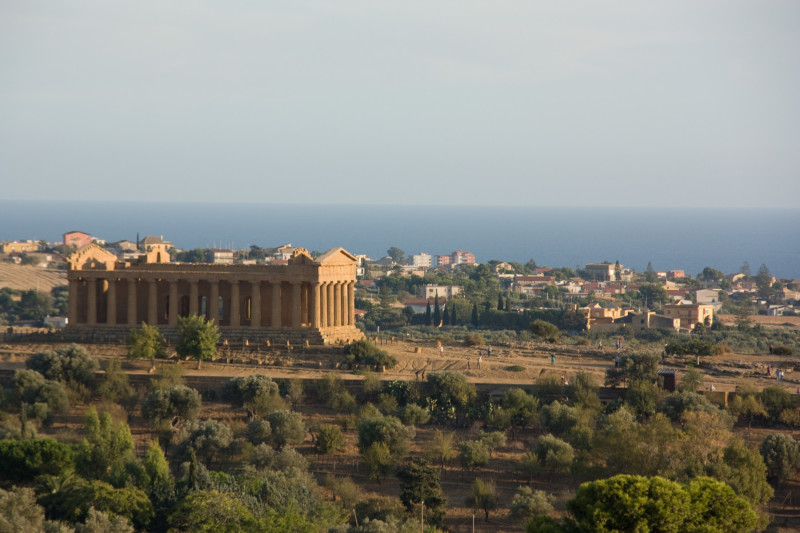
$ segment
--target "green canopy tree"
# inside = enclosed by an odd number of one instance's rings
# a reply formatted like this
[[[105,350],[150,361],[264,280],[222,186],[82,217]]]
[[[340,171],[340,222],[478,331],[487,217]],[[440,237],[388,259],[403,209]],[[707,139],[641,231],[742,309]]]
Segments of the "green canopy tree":
[[[165,356],[166,341],[157,326],[147,324],[143,322],[142,326],[131,331],[128,337],[127,344],[128,347],[127,354],[128,359],[150,359],[154,368],[155,366],[155,357],[161,358]]]
[[[176,347],[176,351],[179,356],[192,358],[197,360],[197,367],[199,370],[202,361],[213,359],[217,352],[217,345],[220,338],[220,334],[217,327],[213,321],[207,320],[197,315],[178,318],[178,331],[179,337]]]
[[[423,501],[427,514],[428,522],[438,522],[443,516],[442,508],[446,503],[446,499],[440,485],[439,472],[423,459],[413,459],[399,468],[396,474],[400,482],[400,499],[408,512],[415,513]]]

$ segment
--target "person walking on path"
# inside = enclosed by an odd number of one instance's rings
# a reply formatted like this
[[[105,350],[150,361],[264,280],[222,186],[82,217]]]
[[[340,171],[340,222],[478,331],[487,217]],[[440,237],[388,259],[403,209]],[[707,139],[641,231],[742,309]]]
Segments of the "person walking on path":
[[[551,366],[554,366],[555,360],[555,355],[553,355],[555,354],[551,355]]]
[[[467,357],[467,368],[470,369],[470,359],[471,358]]]
[[[480,369],[481,369],[482,359],[482,355],[479,355],[477,362],[477,368]]]

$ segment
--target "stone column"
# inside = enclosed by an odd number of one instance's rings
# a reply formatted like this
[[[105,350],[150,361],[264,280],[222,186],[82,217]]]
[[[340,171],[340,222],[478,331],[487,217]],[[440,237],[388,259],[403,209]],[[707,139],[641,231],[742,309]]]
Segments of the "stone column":
[[[74,325],[78,323],[78,298],[79,282],[74,279],[69,281],[69,297],[68,304],[69,308],[68,313],[68,323]]]
[[[127,321],[129,326],[135,326],[137,322],[137,282],[136,278],[127,278],[128,292],[128,314]]]
[[[348,325],[353,326],[355,325],[355,317],[354,312],[355,308],[354,303],[354,290],[355,282],[351,280],[348,284],[348,302],[347,311],[348,321]]]
[[[107,304],[106,324],[110,326],[115,326],[117,322],[117,281],[115,276],[108,279]]]
[[[327,322],[326,321],[327,327],[331,327],[335,326],[334,317],[334,282],[327,282],[327,300],[326,304]]]
[[[97,322],[97,279],[93,278],[87,278],[88,297],[87,308],[87,325],[94,326]]]
[[[313,283],[311,287],[310,320],[312,328],[317,329],[321,327],[320,320],[321,316],[320,309],[320,283]]]
[[[272,282],[272,315],[271,328],[281,328],[281,316],[282,312],[281,299],[281,281]]]
[[[348,305],[349,301],[348,291],[349,291],[349,282],[342,282],[341,285],[342,296],[341,301],[342,306],[341,315],[341,325],[345,326],[349,325],[348,321],[349,317]]]
[[[251,327],[257,328],[261,326],[261,285],[260,281],[251,281],[251,316],[250,314],[251,322]]]
[[[152,326],[157,325],[158,321],[157,310],[158,310],[157,285],[157,279],[149,279],[148,282],[149,287],[148,296],[148,302],[147,323]]]
[[[169,283],[169,298],[168,321],[169,326],[173,327],[177,326],[178,318],[178,280],[171,280]]]
[[[240,306],[239,281],[237,280],[230,281],[231,291],[230,303],[229,320],[229,325],[233,327],[239,327],[240,323]]]
[[[292,285],[291,328],[297,328],[301,327],[301,283],[297,282],[293,282]]]
[[[334,311],[333,326],[342,326],[342,291],[341,293],[342,284],[339,282],[334,282]]]
[[[189,315],[199,315],[199,280],[190,280],[190,288],[189,311]]]
[[[209,319],[211,321],[218,325],[219,323],[219,280],[210,280],[210,293],[208,305]]]
[[[326,328],[328,323],[327,318],[327,304],[328,300],[327,295],[327,283],[322,282],[319,284],[320,292],[320,305],[319,303],[320,311],[320,328]]]

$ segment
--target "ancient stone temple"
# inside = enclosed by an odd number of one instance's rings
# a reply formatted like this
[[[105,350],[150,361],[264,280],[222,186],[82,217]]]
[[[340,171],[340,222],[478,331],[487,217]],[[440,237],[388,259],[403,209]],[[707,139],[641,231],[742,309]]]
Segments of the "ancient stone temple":
[[[90,244],[78,250],[67,259],[69,288],[69,332],[89,331],[119,337],[143,323],[158,326],[168,337],[173,335],[179,317],[197,314],[217,323],[224,339],[237,340],[325,344],[350,341],[364,338],[354,321],[354,287],[356,279],[356,258],[342,248],[334,248],[314,260],[304,249],[297,249],[287,265],[259,265],[171,263],[167,250],[152,246],[142,258],[124,262],[98,245]]]

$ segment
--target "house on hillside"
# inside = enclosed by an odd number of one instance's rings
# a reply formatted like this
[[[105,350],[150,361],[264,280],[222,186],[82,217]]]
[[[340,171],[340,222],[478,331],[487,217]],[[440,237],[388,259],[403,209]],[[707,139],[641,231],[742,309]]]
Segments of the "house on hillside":
[[[63,234],[63,244],[66,246],[73,246],[77,248],[81,248],[90,244],[91,244],[93,239],[91,235],[87,233],[79,231],[71,231]]]

